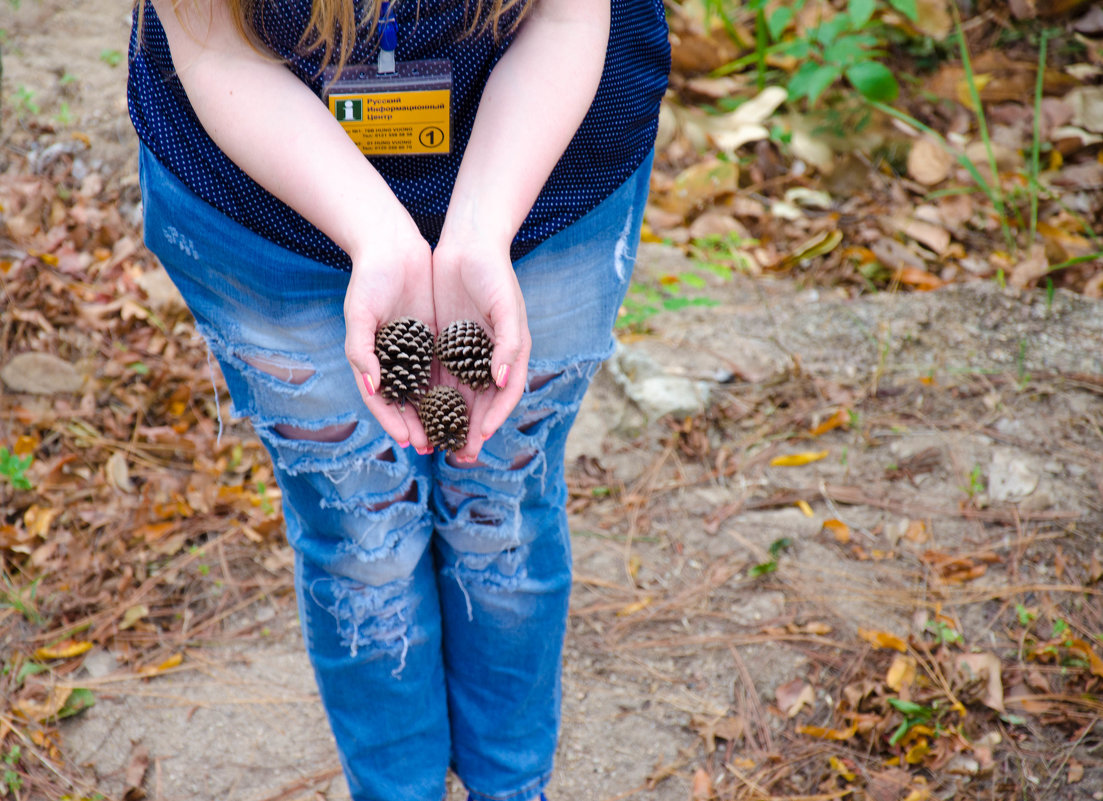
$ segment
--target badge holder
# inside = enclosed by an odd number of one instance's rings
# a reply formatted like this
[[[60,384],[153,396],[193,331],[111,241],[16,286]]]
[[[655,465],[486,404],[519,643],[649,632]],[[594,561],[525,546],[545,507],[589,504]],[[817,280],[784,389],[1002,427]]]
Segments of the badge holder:
[[[429,60],[394,63],[393,49],[380,51],[380,65],[362,65],[347,67],[337,76],[331,69],[324,77],[327,90],[324,98],[335,117],[365,155],[408,155],[449,154],[451,142],[451,97],[452,79],[450,62],[446,60]]]

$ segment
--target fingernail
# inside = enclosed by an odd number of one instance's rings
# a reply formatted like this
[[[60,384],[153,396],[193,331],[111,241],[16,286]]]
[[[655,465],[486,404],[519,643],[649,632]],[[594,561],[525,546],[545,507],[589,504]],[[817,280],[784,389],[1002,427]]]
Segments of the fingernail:
[[[398,447],[402,448],[403,449],[407,448],[410,444],[409,440],[405,440],[403,441],[397,442]]]
[[[427,446],[425,449],[415,448],[416,453],[423,456],[431,454],[434,450],[432,446]]]
[[[476,461],[477,457],[473,456],[461,456],[457,458],[459,462],[470,464]]]
[[[484,442],[488,441],[491,437],[491,435],[482,435],[484,436],[482,438]]]
[[[366,373],[362,373],[362,377],[366,392],[369,397],[375,396],[375,389],[370,374]]]
[[[510,369],[508,364],[502,364],[499,369],[496,380],[496,384],[500,389],[505,387],[508,381]]]

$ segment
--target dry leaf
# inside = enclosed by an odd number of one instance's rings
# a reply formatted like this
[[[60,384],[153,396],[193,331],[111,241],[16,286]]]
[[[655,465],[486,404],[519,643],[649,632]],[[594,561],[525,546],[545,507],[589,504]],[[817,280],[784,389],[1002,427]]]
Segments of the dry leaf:
[[[954,156],[937,142],[928,138],[920,138],[913,145],[908,154],[907,163],[907,172],[917,182],[926,186],[934,186],[946,179],[954,162]]]
[[[912,657],[897,653],[886,675],[886,685],[895,692],[899,693],[902,689],[911,685],[916,678],[917,666],[916,660]]]
[[[856,774],[840,759],[833,755],[829,757],[829,764],[833,771],[834,771],[844,779],[849,782],[854,782],[857,778]]]
[[[938,289],[945,285],[944,281],[924,269],[909,266],[898,269],[894,274],[895,280],[903,284],[909,285],[921,290],[931,290]]]
[[[735,162],[710,159],[696,163],[682,171],[675,179],[669,191],[655,198],[654,202],[663,210],[685,217],[695,209],[701,208],[721,196],[735,193],[738,187],[739,168]]]
[[[1089,662],[1089,670],[1094,675],[1103,678],[1103,659],[1096,654],[1090,644],[1078,637],[1067,640],[1070,649],[1079,653]]]
[[[857,733],[858,729],[857,723],[855,723],[845,729],[834,729],[816,726],[796,726],[796,733],[816,738],[837,741],[844,741],[849,739]]]
[[[930,540],[930,534],[924,522],[919,520],[911,520],[908,524],[905,532],[903,536],[908,541],[921,544]]]
[[[150,756],[147,748],[142,745],[134,745],[126,770],[125,779],[126,790],[124,794],[124,801],[139,801],[147,796],[145,792],[141,787],[150,763]]]
[[[1046,255],[1046,246],[1042,244],[1035,244],[1030,249],[1027,255],[1013,267],[1007,277],[1008,282],[1011,286],[1021,289],[1031,286],[1048,273],[1050,265]]]
[[[653,600],[653,596],[648,596],[640,600],[629,604],[617,611],[616,616],[628,616],[645,608],[651,604]]]
[[[183,653],[177,653],[165,660],[157,666],[143,669],[138,671],[138,675],[145,677],[149,677],[163,673],[182,664],[183,660]]]
[[[130,628],[143,618],[149,615],[150,610],[148,606],[143,604],[133,606],[127,609],[122,619],[117,627],[121,630],[125,630]]]
[[[45,539],[53,521],[62,510],[58,508],[40,506],[33,503],[23,514],[23,524],[28,535]]]
[[[770,466],[803,466],[824,459],[830,454],[828,450],[812,452],[803,452],[776,457],[770,461]]]
[[[914,24],[917,30],[926,35],[938,39],[943,39],[953,30],[953,20],[947,8],[947,0],[917,0],[916,7],[917,16]]]
[[[691,792],[691,801],[706,801],[714,797],[714,791],[711,779],[708,773],[702,768],[697,768],[693,776]]]
[[[19,715],[25,719],[43,722],[56,717],[63,708],[71,692],[70,687],[60,686],[54,686],[48,692],[46,698],[37,700],[29,698],[23,698],[16,701],[11,704],[12,709]]]
[[[963,672],[965,679],[971,681],[975,680],[985,682],[986,688],[982,703],[992,709],[1001,713],[1005,712],[1003,688],[1001,674],[1001,664],[999,659],[994,653],[982,653],[978,654],[964,654],[959,656],[956,661],[957,668]]]
[[[1067,780],[1067,784],[1074,784],[1079,782],[1083,779],[1084,773],[1084,766],[1075,759],[1070,759],[1068,767]]]
[[[821,423],[810,430],[810,434],[817,437],[834,429],[840,427],[849,427],[850,421],[849,409],[841,408]]]
[[[882,631],[859,628],[857,632],[859,637],[879,649],[894,649],[904,654],[907,650],[907,645],[904,640],[890,633]]]
[[[787,717],[791,718],[798,714],[805,705],[814,706],[815,700],[815,694],[811,685],[800,679],[796,679],[776,687],[775,694],[779,708]]]
[[[824,521],[822,528],[831,532],[839,544],[845,544],[850,542],[851,536],[849,526],[845,523],[836,519],[829,519]]]
[[[115,451],[108,459],[104,466],[104,473],[107,480],[110,484],[125,493],[131,493],[135,490],[130,478],[129,469],[125,454],[121,451]]]
[[[34,653],[34,658],[39,660],[64,659],[75,657],[85,653],[90,650],[94,645],[90,642],[80,642],[72,640],[65,640],[61,642],[50,646],[37,649]]]
[[[945,255],[950,246],[950,233],[940,225],[915,219],[894,219],[890,222],[895,229],[925,246],[939,255]]]

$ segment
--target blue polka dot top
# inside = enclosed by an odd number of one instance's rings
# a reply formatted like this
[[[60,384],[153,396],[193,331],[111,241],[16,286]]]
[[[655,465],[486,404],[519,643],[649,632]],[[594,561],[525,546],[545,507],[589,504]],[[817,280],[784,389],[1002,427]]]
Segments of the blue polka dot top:
[[[653,146],[660,100],[666,86],[670,58],[663,0],[612,0],[611,32],[602,78],[594,101],[577,132],[543,188],[512,244],[514,261],[597,206],[634,172]],[[350,258],[328,237],[249,178],[207,137],[174,73],[166,37],[152,6],[146,3],[143,36],[134,27],[129,47],[128,109],[138,135],[160,162],[201,198],[247,228],[292,251],[340,269],[350,269]],[[507,37],[467,36],[464,3],[454,0],[399,1],[393,9],[400,31],[396,53],[397,60],[449,59],[452,67],[452,149],[450,155],[369,157],[432,245],[436,244],[484,83],[511,40]],[[301,52],[298,46],[309,16],[311,3],[267,0],[258,35],[321,99],[324,80],[318,75],[322,54]],[[349,63],[371,63],[377,51],[377,36],[358,42]]]

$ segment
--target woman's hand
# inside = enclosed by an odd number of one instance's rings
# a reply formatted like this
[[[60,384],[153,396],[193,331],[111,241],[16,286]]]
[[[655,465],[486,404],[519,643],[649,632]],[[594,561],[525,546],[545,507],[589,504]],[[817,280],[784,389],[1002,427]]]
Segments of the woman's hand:
[[[365,237],[363,246],[350,255],[354,263],[344,302],[346,329],[345,352],[354,373],[365,405],[388,434],[402,447],[412,444],[419,453],[427,453],[430,446],[413,404],[407,403],[404,408],[386,401],[379,392],[381,387],[380,364],[375,352],[375,337],[379,328],[395,319],[407,316],[420,320],[434,330],[433,287],[431,249],[396,198],[393,224],[373,227],[380,235]]]
[[[447,229],[433,255],[433,292],[436,320],[440,330],[453,321],[468,319],[480,322],[490,334],[494,345],[491,368],[495,385],[481,392],[475,392],[466,387],[459,387],[469,405],[470,423],[467,445],[455,454],[460,461],[472,462],[476,459],[483,443],[503,424],[524,393],[527,376],[527,366],[531,345],[523,299],[509,256],[509,245],[475,233],[456,235]],[[458,381],[441,372],[442,383],[458,386]]]

